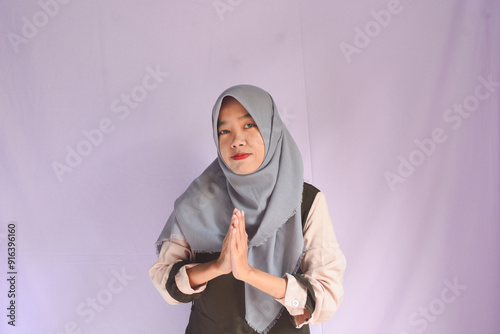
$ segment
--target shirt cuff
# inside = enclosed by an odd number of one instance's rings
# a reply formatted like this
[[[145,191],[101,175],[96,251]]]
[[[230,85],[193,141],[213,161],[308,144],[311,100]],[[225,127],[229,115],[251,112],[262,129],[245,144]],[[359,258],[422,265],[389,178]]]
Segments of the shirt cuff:
[[[286,273],[284,277],[287,281],[287,285],[285,295],[285,297],[280,299],[274,299],[286,307],[290,315],[295,316],[299,316],[305,314],[305,307],[307,300],[307,289],[303,285],[299,283],[293,275]]]
[[[189,282],[189,277],[186,270],[198,265],[198,263],[193,263],[191,264],[187,264],[181,267],[178,273],[176,274],[175,279],[176,284],[180,292],[184,294],[189,295],[202,292],[204,291],[206,287],[206,283],[203,284],[198,286],[194,289],[191,286]]]

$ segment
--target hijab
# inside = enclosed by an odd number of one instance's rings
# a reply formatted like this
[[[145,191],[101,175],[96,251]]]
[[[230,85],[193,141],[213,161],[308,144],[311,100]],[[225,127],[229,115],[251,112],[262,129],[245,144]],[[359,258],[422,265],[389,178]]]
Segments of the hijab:
[[[266,91],[252,85],[237,85],[227,89],[218,98],[213,108],[212,115],[213,136],[219,155],[174,203],[174,210],[156,243],[158,252],[164,241],[178,238],[186,240],[194,252],[220,252],[223,240],[228,230],[233,209],[237,208],[245,212],[245,223],[248,236],[248,261],[250,266],[281,278],[287,273],[297,273],[304,247],[300,209],[303,185],[303,164],[299,149],[281,119],[273,99]],[[254,120],[263,138],[265,149],[264,161],[258,169],[250,174],[240,175],[233,172],[224,162],[219,150],[217,122],[223,98],[231,96],[242,105]],[[246,322],[259,333],[267,333],[277,320],[284,308],[271,296],[245,283]]]

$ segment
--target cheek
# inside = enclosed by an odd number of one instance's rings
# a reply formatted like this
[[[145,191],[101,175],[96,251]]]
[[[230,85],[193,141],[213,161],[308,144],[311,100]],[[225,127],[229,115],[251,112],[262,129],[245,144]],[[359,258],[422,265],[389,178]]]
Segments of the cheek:
[[[228,146],[229,146],[227,141],[225,137],[222,138],[219,138],[219,151],[222,157],[224,157],[226,153],[227,155],[228,150]]]
[[[259,135],[255,142],[255,146],[259,151],[259,153],[262,159],[262,161],[265,155],[265,144],[263,140],[262,135],[261,137],[259,133]]]

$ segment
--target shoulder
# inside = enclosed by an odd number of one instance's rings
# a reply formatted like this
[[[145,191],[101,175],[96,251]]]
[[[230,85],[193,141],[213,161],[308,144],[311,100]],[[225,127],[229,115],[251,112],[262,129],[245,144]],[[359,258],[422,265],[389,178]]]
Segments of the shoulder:
[[[302,201],[301,208],[301,216],[303,224],[306,222],[307,218],[308,215],[313,203],[315,200],[318,193],[320,193],[320,190],[314,186],[308,183],[304,182],[303,185]]]
[[[312,195],[313,197],[318,193],[321,191],[316,187],[313,185],[306,182],[304,182],[303,185],[303,196],[306,195]]]

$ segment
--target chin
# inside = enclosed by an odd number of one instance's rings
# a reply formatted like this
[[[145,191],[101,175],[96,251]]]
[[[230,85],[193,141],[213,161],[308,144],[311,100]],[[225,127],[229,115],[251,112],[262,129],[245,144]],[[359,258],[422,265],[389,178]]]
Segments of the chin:
[[[231,168],[230,166],[230,168],[235,174],[242,175],[248,174],[251,173],[246,170],[247,169],[241,168]]]
[[[248,172],[240,170],[233,170],[234,173],[239,175],[243,175],[248,174]]]

